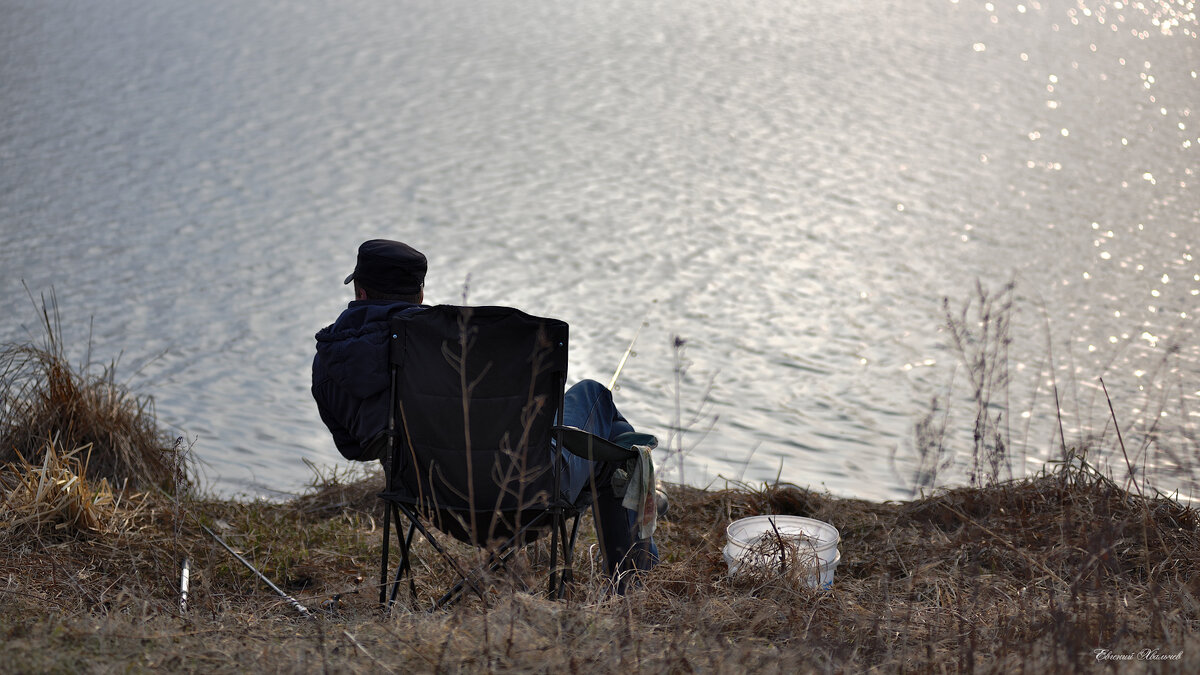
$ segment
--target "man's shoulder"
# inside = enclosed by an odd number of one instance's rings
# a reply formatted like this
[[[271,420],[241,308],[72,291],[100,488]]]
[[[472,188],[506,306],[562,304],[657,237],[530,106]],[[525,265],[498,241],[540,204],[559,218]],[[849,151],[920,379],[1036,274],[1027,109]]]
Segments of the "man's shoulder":
[[[404,301],[386,300],[356,300],[349,303],[347,307],[342,313],[342,317],[350,315],[361,315],[368,318],[388,317],[397,313],[416,311],[426,308],[424,306]]]
[[[386,363],[388,337],[390,333],[389,318],[403,313],[420,311],[421,306],[403,302],[354,301],[344,310],[334,323],[315,334],[316,352],[313,363],[313,382],[315,388],[336,386],[349,392],[360,399],[385,387],[387,382],[379,363]]]
[[[318,333],[318,340],[384,331],[388,322],[393,316],[414,313],[426,307],[406,302],[366,300],[351,302],[332,324]]]

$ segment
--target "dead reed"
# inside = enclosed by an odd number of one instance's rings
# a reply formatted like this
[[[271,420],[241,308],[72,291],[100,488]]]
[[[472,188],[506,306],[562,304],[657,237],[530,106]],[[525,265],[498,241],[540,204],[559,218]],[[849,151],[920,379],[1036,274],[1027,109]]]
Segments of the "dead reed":
[[[378,489],[378,474],[335,486],[327,483],[288,503],[190,501],[181,528],[166,497],[147,496],[144,507],[122,511],[129,525],[83,539],[30,539],[0,529],[0,617],[0,634],[17,635],[57,667],[78,662],[117,665],[139,659],[181,670],[232,671],[260,658],[279,671],[379,672],[385,666],[398,672],[533,671],[562,668],[588,672],[905,671],[996,672],[1011,670],[1081,672],[1105,669],[1097,653],[1181,655],[1179,661],[1140,661],[1144,669],[1184,673],[1200,664],[1200,513],[1169,499],[1131,494],[1072,452],[1070,460],[1028,479],[947,490],[910,502],[878,503],[836,498],[790,485],[735,486],[715,491],[668,484],[674,518],[661,522],[657,537],[666,559],[623,598],[606,594],[586,537],[574,570],[579,580],[563,603],[544,599],[545,543],[533,545],[487,583],[485,594],[431,615],[419,610],[452,579],[424,542],[418,542],[415,601],[403,600],[389,618],[376,609],[380,532],[358,497]],[[772,513],[809,516],[838,526],[843,557],[831,591],[812,591],[787,573],[729,577],[721,556],[725,527],[736,518]],[[303,620],[201,532],[195,522],[204,522],[319,616]],[[187,614],[179,615],[176,584],[182,557],[192,559],[193,581]]]
[[[155,485],[174,491],[182,472],[187,483],[188,468],[180,444],[159,430],[152,397],[136,395],[116,379],[116,361],[100,368],[87,357],[79,366],[71,367],[62,340],[61,321],[52,292],[49,303],[43,297],[39,317],[42,333],[40,342],[12,343],[0,347],[0,463],[25,461],[40,463],[51,438],[60,449],[89,447],[88,472],[92,479],[106,478],[113,484],[138,488]]]
[[[0,526],[0,626],[6,666],[16,672],[139,670],[241,672],[253,668],[285,672],[813,672],[1200,672],[1200,513],[1154,491],[1131,491],[1086,459],[1099,453],[1066,447],[1059,460],[1034,477],[1002,480],[993,471],[985,433],[976,464],[983,479],[968,487],[935,490],[911,501],[878,503],[834,497],[788,484],[731,484],[722,490],[666,485],[673,507],[655,535],[665,559],[621,597],[606,592],[589,525],[584,523],[574,571],[578,581],[563,602],[547,600],[542,582],[548,554],[544,540],[524,549],[505,570],[485,580],[483,597],[469,595],[452,608],[426,614],[427,601],[453,581],[425,541],[415,541],[414,600],[405,595],[389,617],[378,613],[376,577],[381,552],[374,494],[382,484],[381,475],[318,474],[311,492],[284,503],[205,500],[148,494],[136,508],[125,502],[112,506],[123,525],[89,534],[65,528],[35,535]],[[727,525],[738,518],[764,514],[802,515],[834,524],[840,531],[842,559],[830,591],[811,590],[789,568],[731,578],[721,556]],[[203,523],[316,614],[304,619],[211,540],[198,525]],[[189,558],[193,578],[186,613],[177,601],[180,564]],[[0,479],[10,499],[22,478]]]
[[[3,513],[0,517],[0,527],[35,533],[53,533],[101,535],[119,530],[128,523],[127,509],[120,508],[123,497],[128,507],[140,503],[140,496],[135,495],[125,498],[121,492],[114,492],[105,477],[96,482],[87,478],[87,465],[91,448],[86,446],[66,452],[57,447],[53,438],[44,445],[40,466],[31,465],[23,458],[0,476],[0,484],[4,487],[2,495]]]

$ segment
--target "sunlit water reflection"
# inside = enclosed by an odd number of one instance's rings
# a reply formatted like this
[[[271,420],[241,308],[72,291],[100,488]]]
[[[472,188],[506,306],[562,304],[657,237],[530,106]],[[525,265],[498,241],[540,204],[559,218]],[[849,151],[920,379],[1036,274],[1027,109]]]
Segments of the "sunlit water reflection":
[[[1066,442],[1112,433],[1103,377],[1130,454],[1169,475],[1196,462],[1200,346],[1193,318],[1200,309],[1196,154],[1200,139],[1197,23],[1193,2],[869,2],[857,4],[742,2],[524,3],[512,2],[108,3],[77,6],[8,2],[0,29],[0,298],[2,339],[20,339],[36,317],[22,287],[57,291],[69,339],[81,346],[94,316],[93,353],[105,360],[122,353],[120,373],[157,400],[159,417],[188,435],[221,492],[295,490],[309,477],[301,458],[328,465],[338,459],[307,393],[312,334],[338,314],[357,241],[378,235],[404,239],[429,253],[429,300],[514,305],[571,322],[573,377],[608,378],[640,322],[647,322],[616,396],[633,421],[667,439],[679,402],[687,459],[661,458],[669,477],[702,484],[717,477],[788,481],[869,498],[906,497],[916,468],[913,429],[934,396],[951,401],[951,445],[966,452],[940,482],[967,482],[972,414],[966,375],[944,328],[943,297],[956,313],[980,282],[994,293],[1012,278],[1016,288],[1005,402],[1015,474],[1034,469],[1058,451],[1057,388]],[[676,356],[687,366],[676,388]]]

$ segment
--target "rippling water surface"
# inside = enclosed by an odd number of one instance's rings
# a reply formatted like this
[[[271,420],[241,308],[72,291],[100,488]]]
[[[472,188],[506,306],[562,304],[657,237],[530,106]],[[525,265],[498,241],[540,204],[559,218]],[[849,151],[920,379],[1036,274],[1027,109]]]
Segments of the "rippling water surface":
[[[92,318],[92,354],[101,361],[120,356],[119,374],[156,399],[159,418],[190,438],[216,489],[225,493],[297,490],[310,476],[301,458],[329,466],[339,459],[307,393],[313,334],[341,311],[358,241],[379,236],[406,240],[429,255],[428,301],[510,305],[568,320],[573,330],[572,376],[608,379],[641,322],[646,322],[616,396],[631,420],[666,439],[677,418],[688,427],[685,462],[661,458],[669,478],[702,484],[716,477],[789,481],[871,499],[907,496],[915,469],[914,427],[936,397],[951,404],[947,436],[964,453],[940,480],[961,483],[970,467],[972,387],[944,321],[943,297],[956,314],[980,283],[994,295],[1014,281],[1008,387],[997,391],[1017,475],[1056,455],[1055,389],[1067,442],[1112,433],[1102,376],[1128,443],[1167,484],[1196,461],[1200,379],[1200,266],[1194,259],[1200,226],[1200,84],[1196,8],[1189,2],[869,0],[860,3],[685,0],[587,2],[411,1],[398,2],[56,3],[0,1],[0,340],[22,339],[37,321],[25,289],[57,293],[67,337],[82,356]]]

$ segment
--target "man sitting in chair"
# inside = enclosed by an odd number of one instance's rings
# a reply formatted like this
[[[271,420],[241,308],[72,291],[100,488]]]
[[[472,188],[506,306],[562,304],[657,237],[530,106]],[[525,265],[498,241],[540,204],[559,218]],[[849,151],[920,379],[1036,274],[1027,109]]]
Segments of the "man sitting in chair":
[[[422,253],[401,242],[378,239],[365,242],[359,247],[355,269],[343,282],[354,285],[354,299],[334,323],[316,334],[317,347],[313,365],[312,390],[321,418],[330,431],[340,453],[348,459],[361,461],[384,460],[386,454],[389,399],[388,354],[389,318],[415,312],[425,308],[423,290],[428,261]],[[647,569],[658,561],[658,551],[652,538],[637,538],[637,513],[624,507],[614,488],[612,479],[619,466],[610,462],[593,462],[562,450],[565,467],[561,478],[567,499],[575,502],[585,490],[594,491],[594,515],[607,526],[601,528],[606,561],[619,566],[605,571],[611,574],[636,569]],[[583,380],[565,392],[563,425],[580,428],[609,441],[629,436],[634,430],[616,408],[609,390],[594,380]],[[589,477],[595,475],[595,485],[589,484]]]

